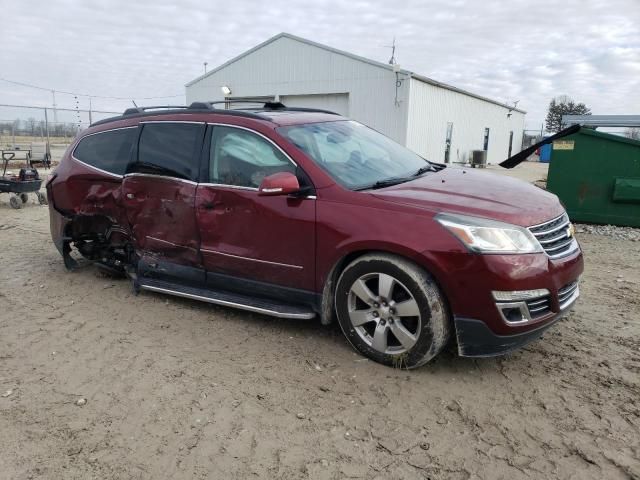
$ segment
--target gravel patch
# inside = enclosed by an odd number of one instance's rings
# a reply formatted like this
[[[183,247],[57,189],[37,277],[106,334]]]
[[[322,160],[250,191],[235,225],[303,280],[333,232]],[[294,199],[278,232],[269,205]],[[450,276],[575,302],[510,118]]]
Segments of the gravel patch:
[[[586,233],[605,236],[623,240],[640,241],[640,228],[627,227],[610,225],[608,225],[575,224],[576,232],[579,233]]]

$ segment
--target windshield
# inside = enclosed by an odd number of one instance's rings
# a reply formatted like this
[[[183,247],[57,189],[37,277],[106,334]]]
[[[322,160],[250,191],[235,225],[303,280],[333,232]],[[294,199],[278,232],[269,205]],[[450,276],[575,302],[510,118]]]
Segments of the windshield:
[[[279,127],[277,131],[309,156],[341,185],[354,190],[381,187],[410,180],[430,169],[431,164],[421,157],[383,135],[357,122],[356,121],[340,121]]]

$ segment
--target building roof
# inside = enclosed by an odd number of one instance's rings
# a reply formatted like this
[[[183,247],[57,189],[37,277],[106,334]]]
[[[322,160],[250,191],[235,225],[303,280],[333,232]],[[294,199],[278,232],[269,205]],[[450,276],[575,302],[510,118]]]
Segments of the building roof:
[[[247,56],[269,44],[281,38],[286,38],[319,48],[337,54],[341,55],[382,68],[393,71],[393,65],[380,62],[357,55],[284,32],[270,38],[264,42],[231,59],[219,66],[213,69],[189,82],[184,86],[188,87],[221,70],[233,63]],[[415,79],[431,85],[453,91],[515,111],[522,113],[526,113],[525,111],[506,104],[441,82],[405,69],[400,69],[399,73],[403,74]]]
[[[607,127],[640,127],[640,115],[589,115],[562,115],[562,124],[567,125],[579,124],[584,126]]]

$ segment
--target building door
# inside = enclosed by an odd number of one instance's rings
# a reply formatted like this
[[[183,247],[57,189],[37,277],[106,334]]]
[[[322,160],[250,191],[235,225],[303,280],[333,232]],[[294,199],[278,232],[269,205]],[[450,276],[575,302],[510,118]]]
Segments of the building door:
[[[484,151],[488,151],[489,142],[490,130],[488,127],[484,129],[483,149]]]
[[[288,107],[300,107],[324,109],[337,113],[343,116],[349,116],[349,102],[348,93],[343,93],[339,94],[321,94],[299,95],[286,95],[280,96],[280,101]]]
[[[225,276],[248,279],[268,284],[310,291],[315,290],[315,197],[258,196],[258,187],[265,176],[280,172],[299,173],[299,168],[279,147],[265,137],[247,128],[217,125],[210,128],[208,182],[199,184],[196,201],[197,218],[200,231],[202,257],[207,274],[207,281],[213,285]]]
[[[445,151],[444,162],[448,164],[449,162],[450,164],[450,152],[452,140],[453,123],[448,121],[447,126],[445,142]]]
[[[509,141],[508,148],[508,157],[506,158],[510,158],[512,155],[512,151],[514,132],[512,131],[510,131]]]
[[[137,148],[137,159],[129,167],[122,184],[122,196],[128,222],[132,232],[135,248],[143,264],[153,265],[161,278],[165,272],[169,278],[176,265],[201,269],[199,246],[200,240],[194,208],[198,174],[198,163],[206,126],[202,123],[149,122],[143,124]]]

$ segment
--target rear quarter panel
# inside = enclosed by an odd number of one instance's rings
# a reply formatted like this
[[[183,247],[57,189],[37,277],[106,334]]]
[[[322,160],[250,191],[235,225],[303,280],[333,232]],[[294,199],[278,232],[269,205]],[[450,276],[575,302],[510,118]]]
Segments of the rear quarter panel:
[[[54,201],[54,205],[57,210],[67,214],[86,215],[98,214],[107,216],[120,225],[126,225],[126,219],[123,214],[121,192],[122,177],[97,170],[78,161],[71,157],[71,152],[67,152],[66,157],[56,170],[56,179],[51,185],[51,190]]]

